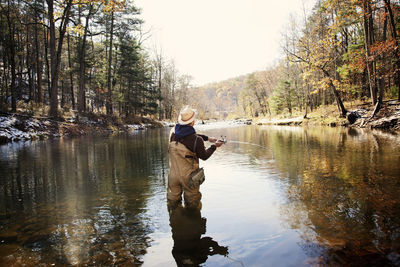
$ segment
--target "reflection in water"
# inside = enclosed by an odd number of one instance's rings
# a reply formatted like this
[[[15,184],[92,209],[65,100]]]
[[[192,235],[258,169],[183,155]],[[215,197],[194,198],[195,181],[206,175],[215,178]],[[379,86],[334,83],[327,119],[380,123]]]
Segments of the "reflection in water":
[[[209,256],[218,254],[224,256],[228,256],[228,247],[221,246],[210,237],[200,237],[206,233],[206,218],[202,218],[200,209],[191,209],[185,208],[180,205],[179,206],[169,211],[170,217],[170,223],[174,245],[172,251],[173,256],[178,266],[197,266],[205,262]]]
[[[266,135],[265,130],[261,133],[271,146],[277,163],[288,182],[287,196],[291,201],[288,206],[282,206],[282,211],[287,218],[289,225],[295,229],[300,229],[306,243],[305,247],[318,246],[326,251],[319,256],[318,262],[326,264],[342,264],[351,262],[361,264],[400,264],[400,183],[399,179],[400,169],[399,139],[395,138],[388,142],[386,136],[376,133],[364,134],[353,129],[343,130],[325,128],[321,129],[308,129],[298,128],[298,131],[284,131],[280,129]]]
[[[0,265],[31,266],[44,265],[115,266],[140,265],[144,262],[149,266],[172,266],[187,263],[208,266],[263,266],[267,263],[272,266],[345,265],[400,265],[400,136],[387,133],[336,128],[263,127],[245,126],[220,129],[208,129],[206,134],[212,136],[226,135],[229,142],[216,152],[214,161],[200,162],[206,173],[206,182],[202,185],[203,201],[202,211],[190,212],[181,207],[168,214],[166,206],[166,174],[168,170],[168,129],[143,131],[129,137],[89,138],[11,144],[0,146]],[[211,236],[225,246],[220,246]]]
[[[269,127],[247,127],[243,129],[215,130],[212,134],[220,134],[227,135],[228,143],[224,148],[225,155],[220,159],[226,162],[234,158],[226,167],[240,166],[252,169],[247,171],[246,181],[259,182],[251,177],[257,177],[265,168],[268,172],[264,179],[273,180],[271,174],[276,172],[280,177],[278,184],[284,191],[285,201],[279,205],[280,217],[285,223],[285,228],[294,229],[302,240],[296,241],[308,258],[301,265],[377,265],[400,265],[400,136],[376,131],[335,128]],[[234,195],[245,203],[249,203],[249,196]],[[247,142],[270,148],[267,150],[245,144]],[[254,255],[245,258],[245,262],[254,263]],[[266,244],[262,253],[266,253],[270,250]],[[292,249],[285,248],[280,251],[289,253]],[[235,251],[235,246],[229,245],[231,253]],[[239,155],[239,161],[229,154]],[[240,141],[229,143],[229,139]],[[295,257],[296,253],[291,253],[291,257]],[[253,191],[256,195],[261,192]],[[262,258],[261,254],[255,256]]]
[[[144,213],[149,196],[156,194],[165,184],[165,165],[166,159],[163,132],[157,131],[149,132],[133,137],[122,137],[107,139],[81,139],[35,142],[29,145],[19,144],[11,144],[0,147],[0,265],[11,264],[34,266],[39,264],[74,265],[109,265],[140,264],[141,258],[149,245],[147,235],[152,229],[148,219]]]

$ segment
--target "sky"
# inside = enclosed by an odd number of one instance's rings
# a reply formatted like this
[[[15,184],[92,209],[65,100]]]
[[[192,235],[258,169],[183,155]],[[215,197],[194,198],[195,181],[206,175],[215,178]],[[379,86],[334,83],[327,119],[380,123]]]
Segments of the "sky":
[[[280,45],[282,34],[288,26],[290,17],[303,18],[303,4],[308,12],[316,1],[316,0],[135,0],[136,6],[142,9],[141,17],[145,22],[144,31],[151,30],[145,44],[149,49],[161,51],[164,57],[173,61],[180,74],[186,74],[193,77],[192,84],[200,86],[212,82],[220,81],[257,71],[264,70],[278,61],[282,56]]]

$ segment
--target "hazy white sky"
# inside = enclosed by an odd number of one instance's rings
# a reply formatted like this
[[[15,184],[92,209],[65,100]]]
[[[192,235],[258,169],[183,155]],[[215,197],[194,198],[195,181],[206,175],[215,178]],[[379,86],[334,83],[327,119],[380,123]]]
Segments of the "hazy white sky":
[[[264,69],[274,63],[281,56],[280,44],[281,34],[288,23],[290,14],[299,16],[303,14],[303,2],[308,11],[316,0],[135,0],[136,5],[143,10],[141,16],[145,21],[145,29],[152,28],[151,38],[146,41],[149,47],[158,47],[167,58],[173,59],[180,74],[187,74],[193,76],[195,85],[202,85],[210,82],[222,80]]]

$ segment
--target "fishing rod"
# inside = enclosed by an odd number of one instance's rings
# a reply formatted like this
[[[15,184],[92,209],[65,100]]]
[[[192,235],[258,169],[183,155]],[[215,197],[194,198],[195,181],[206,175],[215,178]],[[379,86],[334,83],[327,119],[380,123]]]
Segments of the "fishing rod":
[[[270,149],[269,148],[258,144],[248,142],[244,142],[240,141],[230,140],[229,143],[230,143],[244,144],[251,145],[259,147],[266,149]],[[225,144],[227,144],[228,142],[228,141],[226,137],[221,135],[221,139],[218,140],[221,141]]]

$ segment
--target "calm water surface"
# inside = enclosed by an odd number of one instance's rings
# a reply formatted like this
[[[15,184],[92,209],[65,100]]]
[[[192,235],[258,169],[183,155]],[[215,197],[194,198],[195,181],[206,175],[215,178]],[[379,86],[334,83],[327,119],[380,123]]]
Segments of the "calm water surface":
[[[166,204],[166,186],[168,171],[167,141],[169,129],[162,129],[142,131],[130,136],[44,141],[11,144],[0,146],[0,265],[51,266],[87,265],[92,266],[175,266],[179,263],[207,266],[286,266],[341,265],[400,266],[400,138],[393,134],[337,128],[312,128],[243,126],[218,128],[210,126],[198,126],[197,131],[213,136],[227,135],[228,143],[217,151],[209,160],[201,163],[206,173],[206,180],[201,189],[203,195],[201,211],[189,211],[179,208],[169,213]]]

